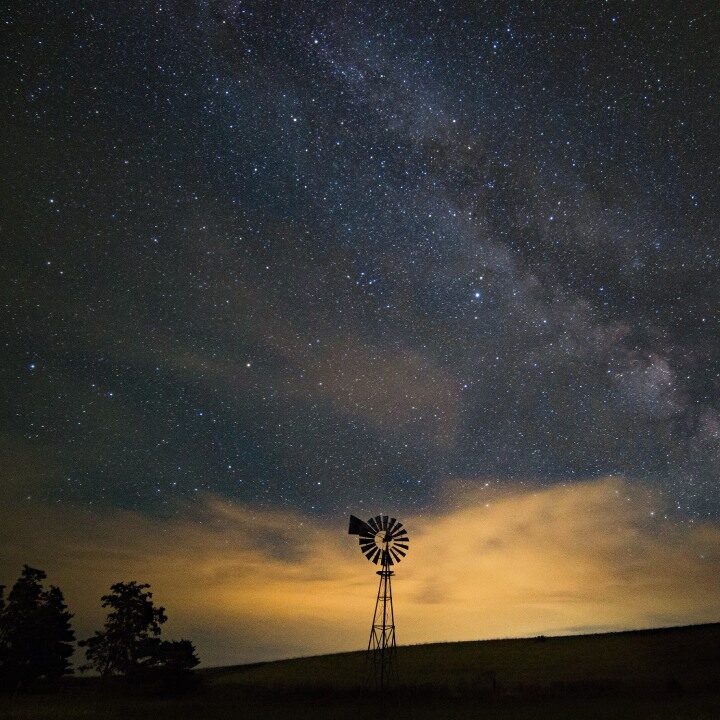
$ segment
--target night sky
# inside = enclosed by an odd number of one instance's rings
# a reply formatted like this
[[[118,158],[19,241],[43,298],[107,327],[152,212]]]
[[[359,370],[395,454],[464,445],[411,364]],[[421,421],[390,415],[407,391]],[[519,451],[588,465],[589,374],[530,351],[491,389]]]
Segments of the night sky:
[[[342,534],[347,513],[426,517],[491,493],[551,493],[608,483],[627,499],[650,534],[720,523],[720,213],[720,12],[715,2],[272,2],[224,0],[113,3],[83,1],[14,3],[4,6],[1,249],[2,311],[0,426],[5,494],[15,517],[105,517],[126,513],[149,526],[197,521],[211,501],[241,508],[251,518],[278,511]],[[275,554],[284,541],[269,532],[266,543]],[[41,552],[35,562],[53,573]]]

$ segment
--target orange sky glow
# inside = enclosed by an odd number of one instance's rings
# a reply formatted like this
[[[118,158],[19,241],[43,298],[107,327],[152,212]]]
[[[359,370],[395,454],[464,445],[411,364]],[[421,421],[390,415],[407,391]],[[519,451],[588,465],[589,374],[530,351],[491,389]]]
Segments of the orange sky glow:
[[[483,490],[468,494],[449,487],[444,511],[401,517],[411,536],[410,555],[397,567],[394,589],[398,641],[402,644],[548,634],[561,634],[714,621],[720,620],[720,527],[712,524],[679,525],[665,520],[663,504],[650,491],[614,478],[543,489]],[[78,637],[84,637],[103,623],[99,599],[113,581],[133,579],[151,583],[157,602],[165,606],[170,619],[163,632],[169,637],[194,639],[204,665],[227,664],[361,648],[366,645],[378,578],[357,547],[357,538],[346,535],[346,517],[326,523],[294,513],[257,511],[209,497],[201,511],[162,522],[131,513],[82,513],[55,507],[26,513],[21,507],[6,508],[0,517],[0,579],[11,585],[24,562],[48,571],[48,580],[64,590]],[[379,507],[360,516],[393,510]]]

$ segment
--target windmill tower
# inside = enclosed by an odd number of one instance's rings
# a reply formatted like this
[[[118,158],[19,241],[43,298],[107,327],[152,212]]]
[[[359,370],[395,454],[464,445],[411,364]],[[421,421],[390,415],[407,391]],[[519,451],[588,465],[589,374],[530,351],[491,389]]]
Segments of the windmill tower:
[[[396,642],[395,623],[392,593],[392,577],[394,573],[391,567],[399,562],[406,555],[409,545],[409,537],[402,524],[394,518],[383,515],[379,515],[364,522],[351,514],[348,533],[352,535],[358,535],[360,548],[367,559],[376,564],[380,564],[381,568],[377,573],[380,577],[378,590],[368,646],[368,655],[367,682],[376,689],[383,691],[397,676]]]

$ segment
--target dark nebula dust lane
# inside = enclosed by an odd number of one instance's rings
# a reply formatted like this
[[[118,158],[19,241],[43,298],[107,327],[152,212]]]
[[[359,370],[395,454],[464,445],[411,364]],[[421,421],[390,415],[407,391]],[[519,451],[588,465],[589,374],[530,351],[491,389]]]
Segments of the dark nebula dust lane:
[[[4,181],[0,267],[4,324],[0,408],[3,481],[14,504],[190,516],[208,493],[250,508],[317,514],[432,512],[448,500],[447,483],[468,492],[521,486],[550,488],[613,475],[658,492],[666,508],[649,522],[691,523],[718,520],[720,449],[718,90],[720,13],[712,2],[396,3],[338,2],[286,3],[219,0],[120,4],[82,1],[10,4],[3,9],[5,118],[0,133]]]

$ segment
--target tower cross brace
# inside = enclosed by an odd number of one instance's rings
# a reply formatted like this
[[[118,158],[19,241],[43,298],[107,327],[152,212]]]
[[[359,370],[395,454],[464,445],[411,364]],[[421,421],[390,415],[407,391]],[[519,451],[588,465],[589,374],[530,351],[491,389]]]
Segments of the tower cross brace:
[[[392,577],[394,573],[384,561],[388,556],[385,551],[382,570],[376,572],[380,577],[376,602],[368,645],[368,683],[377,689],[382,690],[397,677],[396,638],[392,590]]]

